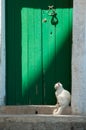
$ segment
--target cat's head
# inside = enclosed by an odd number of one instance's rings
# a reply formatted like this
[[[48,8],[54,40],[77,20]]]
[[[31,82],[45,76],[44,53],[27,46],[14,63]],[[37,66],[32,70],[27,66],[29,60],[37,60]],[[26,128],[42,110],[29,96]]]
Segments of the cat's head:
[[[60,88],[63,88],[63,85],[59,82],[57,83],[56,83],[54,87],[56,90]]]

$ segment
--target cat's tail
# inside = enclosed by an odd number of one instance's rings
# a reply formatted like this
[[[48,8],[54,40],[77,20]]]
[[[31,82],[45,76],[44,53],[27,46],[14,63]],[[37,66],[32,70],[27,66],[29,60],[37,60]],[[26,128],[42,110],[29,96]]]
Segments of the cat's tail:
[[[60,106],[58,109],[54,109],[53,114],[54,115],[61,115],[65,107]]]

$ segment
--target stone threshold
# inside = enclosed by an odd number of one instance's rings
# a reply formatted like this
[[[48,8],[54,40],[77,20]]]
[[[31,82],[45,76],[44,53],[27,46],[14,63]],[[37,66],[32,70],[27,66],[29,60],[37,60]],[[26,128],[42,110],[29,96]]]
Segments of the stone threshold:
[[[39,114],[50,115],[51,114],[52,116],[53,110],[57,107],[53,105],[23,105],[21,106],[1,106],[0,109],[0,113],[1,115],[5,114],[9,115],[10,114]],[[65,108],[62,114],[63,115],[70,115],[71,113],[71,107],[66,107],[68,108]]]

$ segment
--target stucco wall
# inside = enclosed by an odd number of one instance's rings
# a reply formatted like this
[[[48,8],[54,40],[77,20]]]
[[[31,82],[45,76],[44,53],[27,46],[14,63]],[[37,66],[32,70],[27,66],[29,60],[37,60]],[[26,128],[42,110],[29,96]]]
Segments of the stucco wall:
[[[0,0],[0,105],[4,105],[5,103],[5,0]]]
[[[72,109],[73,113],[78,114],[86,114],[86,0],[74,0],[74,4],[73,17],[73,40],[72,57]]]

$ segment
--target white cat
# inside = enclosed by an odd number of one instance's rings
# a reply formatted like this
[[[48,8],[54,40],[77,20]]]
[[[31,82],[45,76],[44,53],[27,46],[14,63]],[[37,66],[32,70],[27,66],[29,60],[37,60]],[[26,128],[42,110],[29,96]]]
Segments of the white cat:
[[[55,95],[57,99],[57,104],[55,105],[60,106],[53,111],[53,115],[60,115],[64,109],[65,108],[68,106],[69,106],[71,100],[71,96],[69,92],[70,91],[68,91],[64,89],[62,84],[60,82],[56,83],[54,87],[55,87],[56,91],[55,90]]]

